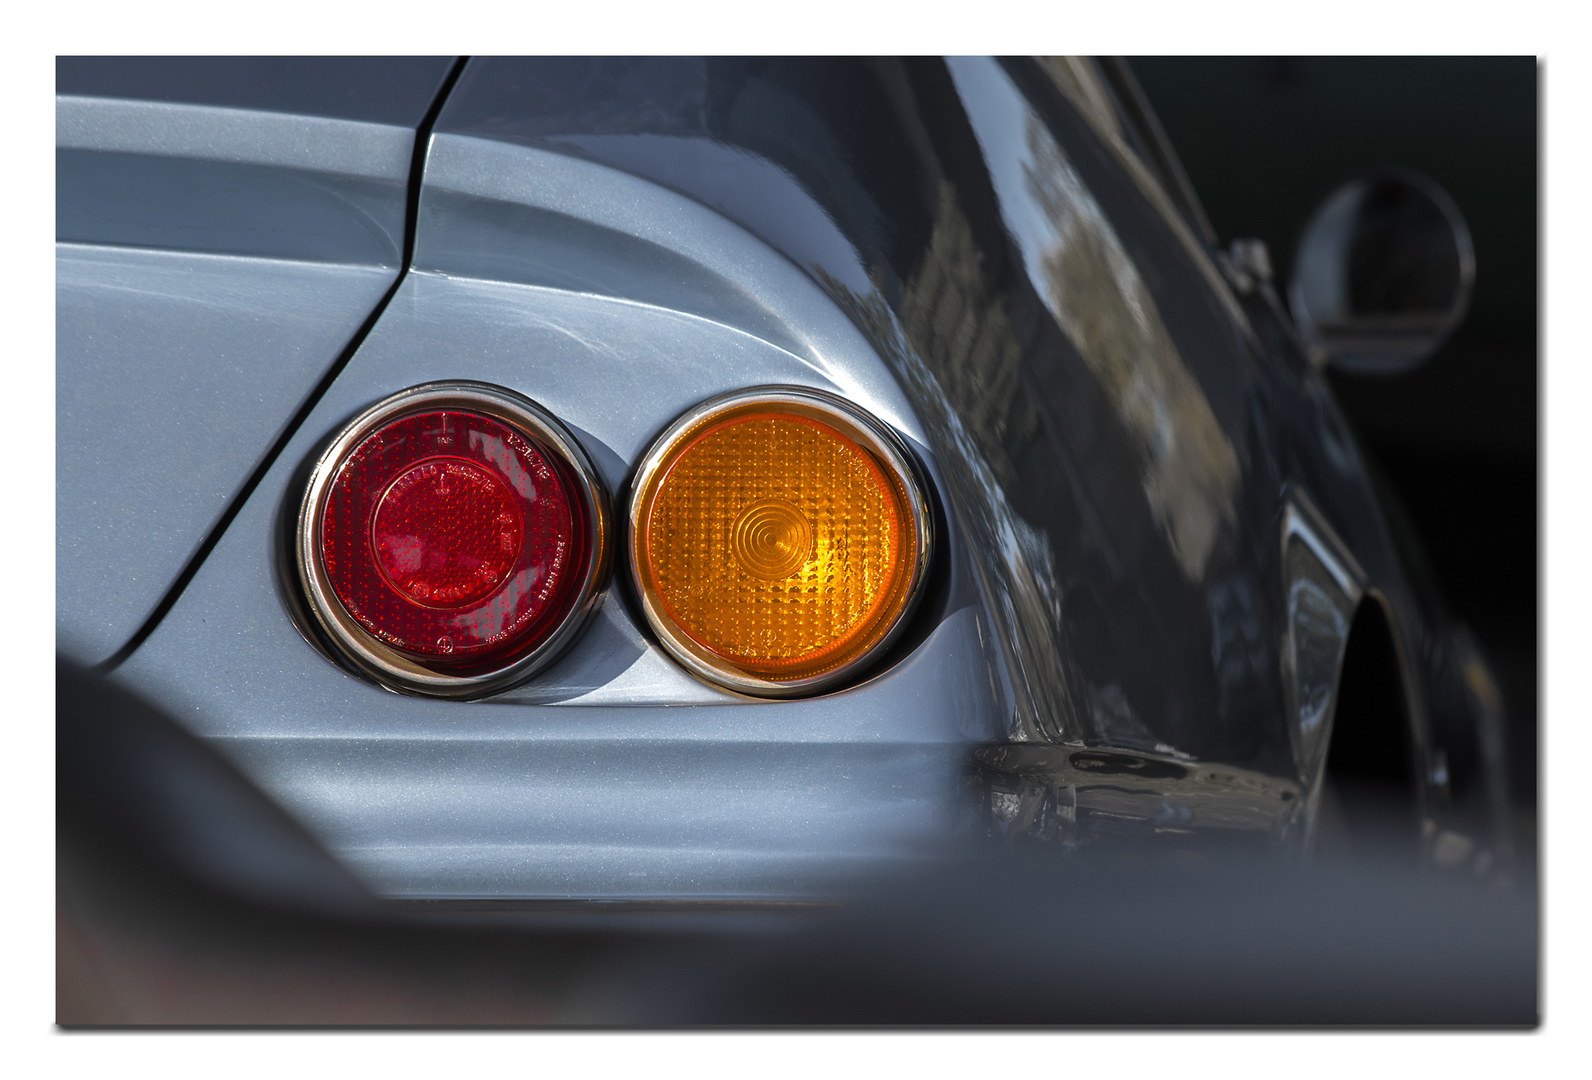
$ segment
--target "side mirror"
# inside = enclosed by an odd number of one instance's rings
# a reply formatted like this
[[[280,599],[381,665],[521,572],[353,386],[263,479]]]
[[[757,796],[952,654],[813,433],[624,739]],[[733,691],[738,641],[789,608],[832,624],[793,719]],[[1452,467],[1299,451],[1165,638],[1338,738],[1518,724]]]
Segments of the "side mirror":
[[[1411,369],[1430,356],[1462,321],[1468,308],[1475,270],[1469,230],[1452,199],[1433,181],[1412,171],[1392,170],[1363,175],[1340,186],[1313,213],[1300,237],[1288,294],[1291,313],[1316,361],[1353,374],[1391,375]]]

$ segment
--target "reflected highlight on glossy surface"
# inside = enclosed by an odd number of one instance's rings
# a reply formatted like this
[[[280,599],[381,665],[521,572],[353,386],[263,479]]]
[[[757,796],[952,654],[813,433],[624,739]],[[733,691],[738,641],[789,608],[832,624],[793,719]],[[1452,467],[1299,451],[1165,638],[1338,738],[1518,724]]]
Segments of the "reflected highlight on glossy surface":
[[[958,59],[950,67],[989,162],[1003,217],[1009,222],[1043,302],[1104,390],[1138,450],[1143,491],[1180,567],[1191,581],[1200,581],[1223,523],[1235,521],[1234,501],[1240,473],[1236,452],[1168,331],[1156,303],[1115,228],[1055,137],[998,64]]]
[[[858,660],[886,637],[908,607],[923,556],[920,527],[901,467],[889,461],[846,423],[808,405],[759,401],[712,411],[664,442],[655,470],[638,481],[633,552],[641,591],[656,622],[690,643],[675,641],[709,667],[739,677],[787,683],[822,676]]]

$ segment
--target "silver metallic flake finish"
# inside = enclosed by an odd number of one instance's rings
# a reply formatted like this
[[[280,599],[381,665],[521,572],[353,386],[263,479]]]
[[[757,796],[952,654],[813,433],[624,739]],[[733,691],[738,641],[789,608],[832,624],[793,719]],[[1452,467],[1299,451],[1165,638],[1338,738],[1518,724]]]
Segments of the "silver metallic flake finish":
[[[63,96],[56,98],[56,149],[86,150],[288,167],[313,171],[405,182],[409,171],[414,135],[410,128],[351,120],[181,103]]]
[[[155,608],[283,427],[397,277],[414,134],[404,127],[253,110],[61,95],[56,102],[56,282],[57,646],[84,664],[105,661],[130,639]]]
[[[148,616],[294,409],[394,279],[394,271],[373,267],[61,244],[56,255],[56,628],[58,649],[84,664],[106,660]]]

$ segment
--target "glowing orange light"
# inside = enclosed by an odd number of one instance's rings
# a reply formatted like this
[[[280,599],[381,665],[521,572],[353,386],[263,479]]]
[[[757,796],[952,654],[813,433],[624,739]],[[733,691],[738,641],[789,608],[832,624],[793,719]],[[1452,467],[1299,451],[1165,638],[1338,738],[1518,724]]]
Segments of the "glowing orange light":
[[[699,673],[728,675],[739,689],[748,681],[778,684],[813,679],[858,660],[888,636],[908,607],[922,573],[924,529],[921,499],[903,474],[904,461],[842,413],[797,401],[754,401],[711,412],[675,437],[644,474],[633,505],[632,556],[642,594],[660,632],[695,657]]]

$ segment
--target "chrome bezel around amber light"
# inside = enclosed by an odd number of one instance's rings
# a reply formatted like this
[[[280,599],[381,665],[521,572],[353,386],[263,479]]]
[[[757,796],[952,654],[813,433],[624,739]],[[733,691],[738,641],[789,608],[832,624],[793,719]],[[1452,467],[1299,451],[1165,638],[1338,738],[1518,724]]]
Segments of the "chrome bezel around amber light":
[[[418,385],[390,396],[359,415],[329,445],[314,465],[301,504],[296,532],[296,564],[308,611],[327,640],[362,673],[389,689],[415,695],[448,698],[476,697],[517,685],[551,663],[574,641],[598,606],[610,563],[611,512],[607,492],[583,447],[557,419],[528,398],[501,387],[465,380]],[[350,453],[374,430],[407,414],[452,408],[486,415],[515,429],[539,447],[559,457],[574,480],[589,523],[589,553],[577,599],[550,635],[529,653],[497,669],[462,676],[435,671],[392,649],[365,629],[345,609],[333,590],[317,543],[332,482]]]
[[[699,679],[716,686],[757,697],[790,698],[820,693],[852,680],[885,653],[907,627],[918,604],[934,553],[934,536],[925,480],[905,442],[889,427],[837,395],[802,387],[772,386],[738,391],[712,398],[687,411],[656,438],[639,465],[629,488],[626,545],[632,587],[651,629],[670,656]],[[913,521],[918,559],[910,573],[905,602],[881,637],[865,650],[834,668],[800,679],[777,680],[751,675],[698,645],[674,626],[642,579],[641,519],[651,491],[676,450],[694,432],[741,408],[773,405],[813,415],[829,423],[872,453],[900,482]]]

